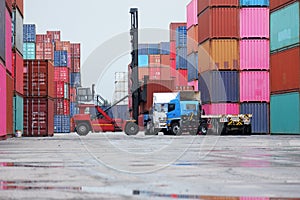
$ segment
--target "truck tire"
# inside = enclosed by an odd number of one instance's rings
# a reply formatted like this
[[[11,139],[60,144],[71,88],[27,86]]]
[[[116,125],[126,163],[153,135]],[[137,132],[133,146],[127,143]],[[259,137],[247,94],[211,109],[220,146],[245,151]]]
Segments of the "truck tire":
[[[133,122],[128,122],[125,127],[125,133],[128,135],[135,135],[139,132],[139,128],[137,124]]]
[[[171,133],[174,135],[181,135],[182,134],[181,129],[178,122],[174,122],[173,124],[172,122],[171,129]]]
[[[198,134],[201,135],[206,135],[208,131],[207,126],[203,124],[201,124],[198,128]]]
[[[251,135],[252,131],[251,125],[244,125],[243,130],[243,135]]]
[[[77,134],[81,136],[85,136],[89,133],[90,129],[88,124],[86,123],[80,123],[76,128]]]

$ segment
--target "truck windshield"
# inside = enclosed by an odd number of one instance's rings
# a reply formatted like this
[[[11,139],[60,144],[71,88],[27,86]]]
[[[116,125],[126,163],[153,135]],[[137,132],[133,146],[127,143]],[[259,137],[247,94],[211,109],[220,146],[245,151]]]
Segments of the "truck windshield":
[[[196,105],[194,104],[186,104],[186,110],[195,111],[196,111]]]
[[[155,111],[160,112],[167,112],[168,110],[168,104],[155,104],[154,109]]]

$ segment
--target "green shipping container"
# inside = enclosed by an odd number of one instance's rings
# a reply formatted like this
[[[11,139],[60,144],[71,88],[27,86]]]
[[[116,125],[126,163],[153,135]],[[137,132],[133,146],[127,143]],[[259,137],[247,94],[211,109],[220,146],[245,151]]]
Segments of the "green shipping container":
[[[21,130],[23,134],[23,115],[24,111],[23,102],[23,97],[21,97],[17,95],[15,96],[14,97],[14,132],[15,134],[16,130]]]
[[[270,109],[271,121],[271,134],[300,134],[300,93],[298,92],[292,92],[294,93],[290,93],[275,95],[271,95],[271,105]]]
[[[299,2],[296,2],[292,4],[279,10],[272,13],[271,12],[270,23],[270,29],[271,51],[275,51],[286,47],[294,46],[298,44],[299,46]]]

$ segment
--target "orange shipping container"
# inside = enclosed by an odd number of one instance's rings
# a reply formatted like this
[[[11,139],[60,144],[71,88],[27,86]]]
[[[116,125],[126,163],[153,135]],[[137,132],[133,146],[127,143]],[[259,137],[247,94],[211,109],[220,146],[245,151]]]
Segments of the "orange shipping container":
[[[169,27],[170,33],[170,41],[176,41],[176,29],[180,26],[186,26],[186,23],[180,22],[173,22],[169,24],[171,25]]]
[[[6,133],[9,135],[13,134],[13,99],[14,91],[14,81],[12,77],[8,74],[6,76],[6,87],[7,85],[6,92],[6,104],[7,108],[6,113]]]
[[[199,46],[198,51],[199,59],[198,57],[199,67],[199,72],[203,72],[211,70],[238,70],[239,66],[238,59],[239,61],[238,40],[232,39],[213,39],[207,41]]]
[[[71,55],[71,45],[70,41],[56,41],[55,44],[55,50],[58,51],[67,51],[69,55],[70,53]]]
[[[54,50],[53,45],[52,43],[48,43],[42,42],[43,43],[38,42],[37,44],[36,42],[36,59],[39,60],[54,60]]]
[[[170,55],[161,55],[161,66],[164,67],[170,67]]]
[[[160,67],[161,61],[161,56],[159,55],[149,55],[149,66],[152,67]]]
[[[46,33],[48,37],[49,37],[51,42],[61,41],[60,40],[61,36],[60,31],[47,31]]]
[[[147,67],[143,68],[139,68],[139,80],[142,81],[144,80],[144,76],[149,76],[149,68]]]
[[[208,9],[207,9],[202,13],[198,16],[198,37],[199,43],[201,43],[210,38],[239,38],[239,8],[225,7],[213,7]]]
[[[197,52],[198,50],[198,25],[194,26],[191,27],[191,28],[187,30],[187,53],[188,55],[194,52]]]
[[[209,7],[216,6],[214,7],[221,6],[232,6],[230,7],[237,6],[235,7],[239,6],[239,0],[198,0],[198,14],[199,14],[203,11],[208,7]]]
[[[271,54],[271,68],[270,72],[271,80],[271,93],[279,93],[291,91],[296,90],[294,91],[299,91],[300,89],[300,48],[299,46],[297,47],[280,52],[279,53]]]

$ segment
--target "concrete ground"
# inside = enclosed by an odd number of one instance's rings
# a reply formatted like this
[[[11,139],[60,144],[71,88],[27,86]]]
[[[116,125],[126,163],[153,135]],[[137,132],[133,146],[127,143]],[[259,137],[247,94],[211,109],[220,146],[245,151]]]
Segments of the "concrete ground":
[[[177,136],[145,136],[141,133],[136,136],[127,136],[121,133],[93,133],[83,138],[73,134],[58,134],[50,138],[12,138],[0,142],[0,199],[175,199],[238,199],[242,197],[281,198],[300,198],[300,136],[191,136],[187,135]]]

